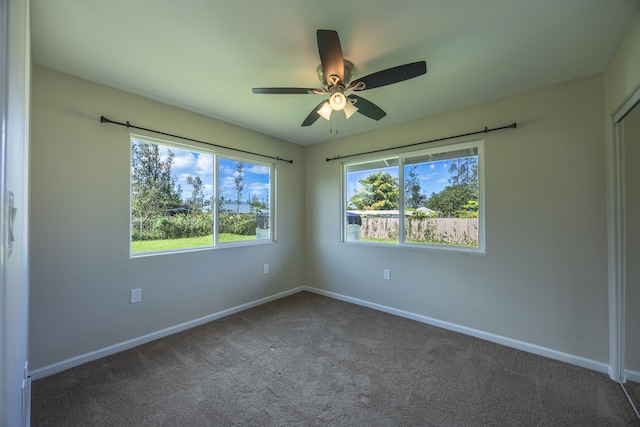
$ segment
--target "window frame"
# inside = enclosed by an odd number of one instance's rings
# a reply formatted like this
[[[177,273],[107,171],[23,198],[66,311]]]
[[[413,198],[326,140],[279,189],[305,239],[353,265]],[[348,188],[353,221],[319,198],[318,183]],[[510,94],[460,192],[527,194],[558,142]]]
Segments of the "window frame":
[[[341,170],[341,242],[347,244],[395,247],[423,250],[482,254],[486,253],[485,220],[486,216],[484,178],[484,139],[474,139],[438,145],[418,150],[408,151],[397,151],[383,155],[360,156],[357,160],[343,162]],[[399,218],[405,218],[405,168],[408,159],[432,154],[458,151],[474,148],[477,150],[478,164],[478,247],[408,242],[406,241],[405,222]],[[348,182],[347,175],[349,166],[385,161],[395,159],[398,170],[399,199],[398,220],[398,241],[393,243],[352,240],[347,238],[347,228]]]
[[[237,156],[225,150],[214,149],[195,144],[188,144],[166,139],[161,139],[139,134],[130,133],[129,138],[129,211],[128,215],[129,237],[129,258],[135,258],[160,255],[217,249],[233,247],[272,244],[276,243],[275,229],[276,217],[276,198],[275,191],[276,185],[275,180],[277,167],[276,163],[262,160],[250,155]],[[131,163],[133,154],[133,142],[141,142],[184,151],[195,152],[201,154],[213,156],[212,169],[213,178],[212,213],[212,228],[213,236],[211,245],[141,252],[133,252],[133,241],[131,233],[132,223],[133,192],[132,169]],[[219,196],[219,158],[234,161],[239,161],[250,164],[268,167],[270,171],[269,176],[269,211],[270,233],[269,238],[237,241],[231,242],[219,242],[218,228],[219,218],[218,214]]]

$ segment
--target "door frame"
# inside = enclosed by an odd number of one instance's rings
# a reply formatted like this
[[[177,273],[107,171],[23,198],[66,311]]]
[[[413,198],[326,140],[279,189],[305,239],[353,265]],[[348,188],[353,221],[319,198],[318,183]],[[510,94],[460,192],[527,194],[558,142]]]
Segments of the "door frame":
[[[624,383],[626,379],[624,360],[625,350],[625,295],[626,239],[625,193],[624,174],[624,146],[622,138],[622,121],[640,102],[640,88],[638,88],[612,117],[614,130],[614,143],[612,161],[612,166],[614,173],[613,192],[614,198],[612,206],[610,229],[611,238],[609,247],[610,273],[609,299],[610,313],[610,377],[620,383]]]
[[[2,355],[0,359],[0,425],[28,426],[30,422],[30,380],[28,362],[28,330],[29,296],[28,264],[29,250],[28,222],[29,190],[28,180],[29,166],[29,117],[31,57],[30,48],[30,0],[0,0],[0,38],[3,42],[0,48],[0,169],[0,290],[0,343]],[[11,226],[14,234],[14,242],[10,251],[10,237]],[[15,208],[13,221],[9,220],[10,207]]]
[[[0,248],[0,295],[5,295],[5,280],[4,276],[5,264],[5,244],[7,229],[7,215],[5,215],[5,200],[6,184],[5,180],[6,164],[6,129],[5,125],[7,121],[7,73],[8,69],[7,48],[7,42],[0,44],[0,75],[6,76],[0,80],[0,227],[0,240],[2,244]],[[4,380],[5,376],[4,373],[7,368],[4,353],[5,341],[4,298],[2,298],[0,308],[0,370],[3,380],[0,384],[0,414],[4,414],[7,410],[5,402],[6,386]],[[0,38],[6,40],[9,32],[8,27],[8,2],[5,0],[0,0]]]

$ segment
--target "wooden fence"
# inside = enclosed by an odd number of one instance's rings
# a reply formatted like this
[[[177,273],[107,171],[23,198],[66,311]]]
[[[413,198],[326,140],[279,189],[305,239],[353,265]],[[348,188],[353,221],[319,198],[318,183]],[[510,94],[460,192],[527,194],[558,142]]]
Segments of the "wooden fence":
[[[405,241],[409,242],[430,243],[438,243],[474,246],[478,245],[478,218],[415,218],[407,217],[405,221]],[[399,240],[399,224],[398,217],[388,217],[366,216],[362,218],[362,225],[360,229],[360,240],[370,239]]]

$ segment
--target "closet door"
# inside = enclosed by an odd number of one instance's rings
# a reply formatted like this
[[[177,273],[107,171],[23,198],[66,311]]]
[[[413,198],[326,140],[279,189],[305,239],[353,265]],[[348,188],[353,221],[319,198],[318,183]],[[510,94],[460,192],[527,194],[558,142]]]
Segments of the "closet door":
[[[624,369],[626,380],[625,388],[634,401],[636,408],[640,408],[640,105],[636,105],[632,111],[621,121],[623,160],[623,180],[624,231],[625,252],[624,265]]]

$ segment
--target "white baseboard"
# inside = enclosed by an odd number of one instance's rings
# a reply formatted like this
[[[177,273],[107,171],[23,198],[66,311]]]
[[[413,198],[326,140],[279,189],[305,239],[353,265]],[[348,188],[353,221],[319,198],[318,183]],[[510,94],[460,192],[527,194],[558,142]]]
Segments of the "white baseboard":
[[[624,373],[625,375],[625,379],[631,381],[635,382],[640,383],[640,372],[631,370],[625,369]]]
[[[558,351],[533,344],[494,334],[448,322],[378,304],[332,292],[319,289],[307,286],[303,286],[304,290],[373,309],[417,321],[423,323],[471,336],[517,349],[599,372],[605,374],[609,374],[609,365],[605,363]]]
[[[299,287],[237,306],[168,328],[126,341],[104,348],[68,359],[64,360],[60,362],[31,371],[31,379],[35,380],[49,376],[88,362],[120,352],[170,335],[231,315],[305,290],[305,287]]]
[[[607,369],[607,373],[608,373],[610,379],[617,382],[621,382],[618,379],[618,375],[614,372],[612,367],[610,364]]]
[[[31,371],[31,379],[35,380],[64,371],[73,367],[135,347],[230,315],[297,293],[303,291],[307,291],[413,320],[423,323],[482,339],[567,363],[611,375],[610,368],[607,364],[521,341],[417,314],[328,291],[306,286],[296,288],[234,307],[155,332],[88,353],[64,360],[60,362]],[[633,381],[640,382],[640,372],[626,371],[627,378]]]

